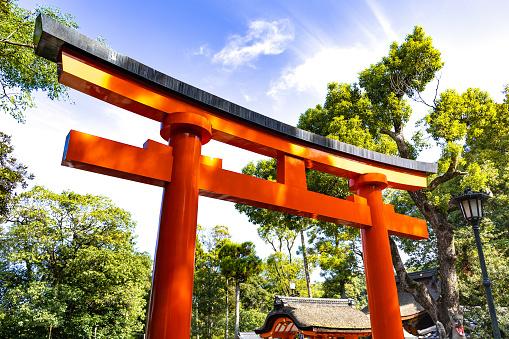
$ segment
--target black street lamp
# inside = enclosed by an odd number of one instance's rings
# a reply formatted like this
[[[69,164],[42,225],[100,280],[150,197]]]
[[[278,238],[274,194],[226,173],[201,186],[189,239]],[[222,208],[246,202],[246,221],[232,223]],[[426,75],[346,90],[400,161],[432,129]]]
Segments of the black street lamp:
[[[491,320],[494,336],[495,339],[500,339],[501,337],[491,290],[491,283],[488,277],[482,246],[479,234],[479,225],[484,216],[483,208],[484,206],[484,202],[490,198],[489,194],[482,192],[472,192],[470,187],[466,187],[464,194],[454,197],[453,201],[459,204],[464,217],[472,226],[474,234],[482,272],[483,278],[483,284],[485,289]]]
[[[290,281],[290,289],[291,293],[290,296],[293,297],[295,296],[296,282],[294,281]]]

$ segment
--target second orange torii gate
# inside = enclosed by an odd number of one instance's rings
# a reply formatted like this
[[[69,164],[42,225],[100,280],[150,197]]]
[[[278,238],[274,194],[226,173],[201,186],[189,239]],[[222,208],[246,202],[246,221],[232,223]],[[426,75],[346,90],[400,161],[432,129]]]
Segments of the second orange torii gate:
[[[140,148],[119,143],[75,131],[69,132],[62,165],[164,187],[146,334],[149,339],[173,337],[189,339],[190,329],[198,199],[200,195],[260,207],[360,228],[361,232],[373,338],[402,338],[402,326],[388,238],[388,234],[419,240],[427,237],[426,221],[396,214],[392,206],[383,204],[381,191],[387,187],[410,190],[426,187],[426,172],[436,172],[436,165],[387,156],[321,137],[295,128],[248,110],[169,77],[112,50],[45,16],[39,16],[35,33],[36,53],[58,64],[59,81],[63,84],[107,102],[162,123],[161,136],[170,143],[166,145],[149,140]],[[221,159],[214,159],[201,155],[201,148],[210,138],[277,159],[277,183],[221,169]],[[308,191],[305,173],[306,167],[350,179],[350,190],[357,193],[344,200]]]

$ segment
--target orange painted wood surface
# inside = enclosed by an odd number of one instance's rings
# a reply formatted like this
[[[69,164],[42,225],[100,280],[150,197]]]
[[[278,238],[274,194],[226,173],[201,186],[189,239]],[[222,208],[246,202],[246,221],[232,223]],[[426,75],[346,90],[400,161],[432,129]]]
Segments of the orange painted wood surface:
[[[369,173],[382,173],[386,175],[389,187],[408,190],[416,190],[427,186],[426,173],[380,163],[344,154],[334,153],[289,138],[285,139],[280,136],[262,128],[256,128],[249,124],[231,120],[210,109],[168,93],[151,85],[130,77],[114,69],[103,65],[99,62],[64,47],[61,52],[61,61],[59,69],[59,82],[70,87],[109,103],[154,120],[162,122],[168,114],[176,112],[192,112],[200,114],[210,121],[212,128],[212,139],[276,159],[281,154],[286,154],[304,160],[305,167],[347,178],[352,178],[360,174]]]
[[[305,188],[270,181],[222,169],[220,159],[201,156],[199,187],[200,195],[237,203],[245,204],[336,223],[362,228],[371,226],[370,208],[365,199],[354,194],[345,200],[309,191]],[[145,144],[143,149],[72,130],[67,137],[66,148],[63,159],[63,165],[93,172],[164,187],[165,183],[171,181],[172,165],[173,160],[171,147],[149,140]],[[426,221],[395,213],[393,206],[384,204],[389,234],[405,237],[417,240],[428,237]]]
[[[370,315],[371,327],[374,339],[403,339],[402,323],[391,254],[388,229],[393,222],[391,213],[387,205],[383,204],[382,191],[387,185],[386,177],[382,174],[381,173],[366,174],[350,180],[350,190],[355,191],[360,196],[366,199],[367,204],[370,208],[372,227],[361,229],[362,246]]]
[[[171,132],[170,144],[173,151],[173,159],[166,157],[162,157],[161,162],[173,162],[171,178],[171,183],[166,183],[164,190],[154,264],[152,283],[147,321],[146,336],[153,339],[162,338],[190,338],[194,271],[199,189],[200,164],[202,141],[202,130],[180,126]],[[190,118],[185,114],[184,120]]]

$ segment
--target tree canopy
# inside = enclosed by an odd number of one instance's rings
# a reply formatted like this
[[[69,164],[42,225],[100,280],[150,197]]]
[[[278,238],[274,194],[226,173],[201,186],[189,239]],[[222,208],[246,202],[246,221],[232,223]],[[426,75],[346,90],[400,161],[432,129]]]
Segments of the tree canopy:
[[[458,276],[468,266],[469,281],[475,281],[480,287],[478,271],[472,268],[479,265],[470,259],[475,248],[471,242],[465,242],[465,223],[460,217],[457,206],[450,203],[452,196],[461,192],[467,185],[476,190],[490,188],[496,196],[488,203],[488,215],[484,225],[493,225],[485,230],[485,237],[495,239],[496,253],[507,261],[507,231],[507,209],[502,201],[507,201],[508,137],[508,87],[505,86],[505,101],[497,104],[488,93],[473,87],[462,93],[452,90],[438,91],[438,73],[444,66],[440,53],[433,45],[432,39],[424,33],[423,28],[416,26],[401,44],[393,42],[387,55],[361,72],[357,83],[330,82],[324,104],[309,109],[300,116],[297,127],[337,140],[372,150],[409,159],[416,159],[425,149],[436,145],[440,151],[438,173],[428,175],[428,187],[415,192],[385,191],[385,201],[395,205],[397,212],[427,219],[431,239],[418,242],[390,237],[393,261],[402,289],[412,294],[434,319],[448,326],[448,310],[459,310],[460,302],[476,306],[459,295],[471,295],[463,288],[474,288],[472,284],[459,283]],[[340,227],[330,234],[325,224],[319,224],[314,231],[317,236],[310,237],[315,252],[329,254],[340,250],[334,258],[320,257],[322,269],[338,267],[338,273],[330,272],[331,285],[342,273],[351,278],[347,266],[341,268],[336,260],[348,252],[356,248],[354,239],[351,248],[344,247],[347,243],[337,242],[342,246],[331,248],[333,238],[342,239],[345,229]],[[308,190],[339,197],[350,195],[346,180],[315,171],[307,170]],[[437,300],[432,297],[425,286],[411,280],[406,272],[436,266],[440,268],[441,298]],[[419,122],[412,135],[405,134],[413,113],[409,100],[422,104],[429,111]],[[245,171],[252,175],[269,178],[266,166],[258,163],[246,166]],[[422,92],[436,79],[435,96],[429,101]],[[400,259],[399,250],[405,251],[410,257],[406,264]],[[255,213],[251,208],[241,207],[240,210],[249,215]],[[259,219],[257,223],[262,224],[265,220]]]
[[[99,196],[82,195],[68,191],[57,194],[37,185],[31,191],[21,194],[16,205],[9,214],[0,245],[0,337],[46,337],[50,332],[52,338],[90,338],[94,332],[98,338],[131,338],[135,332],[143,331],[146,301],[150,286],[151,262],[149,254],[136,251],[132,232],[135,226],[129,213],[117,207],[107,198]]]
[[[27,167],[18,161],[13,155],[14,148],[11,142],[11,137],[1,132],[0,133],[0,223],[3,222],[15,197],[15,192],[17,188],[26,188],[29,180],[33,179],[33,175],[28,173]]]
[[[58,9],[53,7],[41,6],[32,11],[20,7],[15,0],[1,1],[0,36],[0,109],[21,122],[25,120],[23,114],[26,109],[35,105],[33,92],[40,91],[46,92],[49,99],[68,99],[67,88],[58,83],[56,68],[55,64],[37,56],[33,52],[33,30],[35,19],[39,13],[43,13],[73,28],[78,27],[71,15],[63,13]]]
[[[233,333],[237,330],[242,331],[250,331],[262,325],[265,320],[266,315],[272,307],[272,291],[270,285],[261,274],[262,262],[255,254],[253,244],[249,242],[238,244],[232,243],[226,226],[218,225],[206,231],[200,226],[197,240],[195,274],[195,281],[193,295],[192,336],[199,336],[205,338],[230,338],[229,333]],[[236,297],[234,301],[228,298],[234,286]],[[236,309],[235,316],[239,320],[230,319],[232,314],[231,309]],[[233,328],[232,324],[238,325]],[[238,307],[242,303],[242,308]]]

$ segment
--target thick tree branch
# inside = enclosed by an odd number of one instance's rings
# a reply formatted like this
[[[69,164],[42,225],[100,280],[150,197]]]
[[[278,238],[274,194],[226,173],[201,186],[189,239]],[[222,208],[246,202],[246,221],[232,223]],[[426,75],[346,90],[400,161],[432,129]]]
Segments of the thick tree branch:
[[[432,319],[435,323],[438,321],[437,302],[434,300],[425,284],[415,281],[409,277],[399,254],[399,251],[395,242],[391,237],[389,237],[391,252],[393,263],[399,282],[400,289],[405,292],[410,293],[419,304],[425,308]]]
[[[435,77],[437,80],[437,85],[435,91],[435,95],[433,101],[435,107],[436,105],[436,99],[438,95],[438,91],[441,77],[441,73],[440,72],[440,76],[435,76]]]
[[[449,167],[447,171],[442,175],[434,179],[428,186],[428,190],[431,192],[436,189],[439,185],[448,181],[458,176],[468,174],[468,172],[463,172],[456,170],[458,162],[458,158],[456,157],[451,162]]]
[[[7,93],[6,89],[7,89],[5,85],[1,80],[0,82],[0,86],[1,84],[3,95],[4,93],[3,97],[6,97],[10,103],[12,103],[15,108],[18,108],[18,105],[16,104],[16,100],[13,100],[9,94]]]
[[[22,43],[14,41],[3,39],[2,40],[1,38],[0,43],[4,43],[13,45],[25,47],[32,48],[32,49],[35,48],[35,45],[31,44]]]
[[[4,39],[1,40],[7,40],[11,38],[15,33],[19,31],[19,29],[28,24],[30,24],[30,22],[28,22],[28,20],[33,14],[34,13],[30,13],[24,17],[22,22],[17,27]]]
[[[409,159],[410,157],[410,150],[409,150],[401,130],[399,133],[389,130],[385,129],[381,129],[379,133],[385,134],[391,137],[396,143],[399,152],[401,157],[404,158]]]

